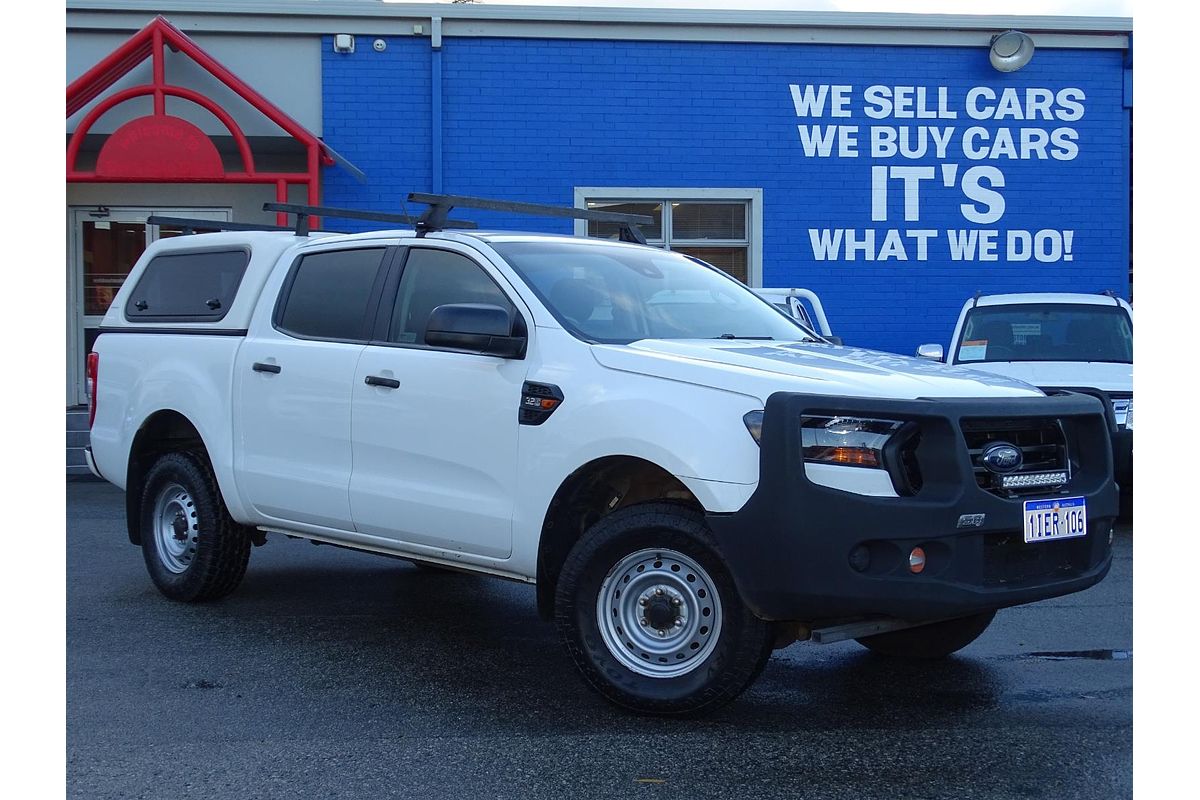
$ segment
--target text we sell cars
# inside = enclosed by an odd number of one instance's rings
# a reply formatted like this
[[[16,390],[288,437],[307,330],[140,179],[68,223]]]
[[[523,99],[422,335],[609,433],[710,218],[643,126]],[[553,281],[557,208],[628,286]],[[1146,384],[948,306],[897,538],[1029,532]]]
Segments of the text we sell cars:
[[[1072,124],[1086,115],[1086,93],[1078,87],[1016,89],[975,86],[958,95],[945,86],[870,86],[858,92],[850,85],[789,85],[801,151],[805,159],[855,164],[849,185],[863,185],[870,227],[812,227],[808,232],[814,260],[864,260],[1037,261],[1045,263],[1074,260],[1075,231],[1055,227],[1004,229],[1000,226],[1009,209],[1005,190],[1030,163],[1071,163],[1080,155],[1080,133]],[[944,219],[961,219],[962,228],[919,224],[930,206]],[[958,120],[956,124],[910,124],[908,120]],[[876,224],[902,221],[906,227],[875,228]]]

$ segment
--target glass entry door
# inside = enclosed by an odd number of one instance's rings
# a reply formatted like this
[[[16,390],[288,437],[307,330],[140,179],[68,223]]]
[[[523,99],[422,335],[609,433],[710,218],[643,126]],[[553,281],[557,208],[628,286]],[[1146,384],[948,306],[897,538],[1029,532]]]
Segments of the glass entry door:
[[[68,312],[67,405],[85,403],[84,366],[85,358],[95,340],[100,322],[131,269],[148,245],[158,239],[181,234],[179,229],[147,224],[146,219],[153,214],[224,221],[230,220],[230,209],[126,208],[89,207],[70,209],[70,239],[68,253]]]

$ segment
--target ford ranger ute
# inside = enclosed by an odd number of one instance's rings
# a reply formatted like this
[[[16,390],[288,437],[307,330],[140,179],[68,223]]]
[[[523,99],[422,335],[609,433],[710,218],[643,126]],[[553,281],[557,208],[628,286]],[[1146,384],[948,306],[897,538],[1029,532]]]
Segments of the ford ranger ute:
[[[801,640],[819,643],[852,639],[886,657],[943,658],[976,640],[1002,608],[1077,592],[1099,582],[1109,570],[1118,493],[1112,477],[1111,418],[1097,397],[1066,391],[1046,392],[1004,376],[828,343],[726,274],[674,253],[638,244],[634,217],[617,240],[471,230],[447,217],[452,206],[496,208],[470,198],[410,195],[430,207],[411,228],[350,234],[307,231],[312,218],[339,210],[269,205],[299,214],[296,231],[245,228],[164,239],[147,248],[110,306],[90,357],[92,469],[125,491],[129,540],[140,547],[153,584],[175,602],[211,601],[232,593],[243,578],[252,548],[276,533],[536,584],[536,602],[588,684],[615,704],[646,714],[683,715],[704,713],[737,697],[761,672],[773,649]],[[609,214],[561,208],[557,216]]]

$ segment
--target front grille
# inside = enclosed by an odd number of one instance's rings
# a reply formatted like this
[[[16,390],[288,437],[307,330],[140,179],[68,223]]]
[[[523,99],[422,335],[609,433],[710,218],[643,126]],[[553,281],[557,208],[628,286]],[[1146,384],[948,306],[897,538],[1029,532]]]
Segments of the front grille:
[[[1090,536],[1031,544],[1025,544],[1022,533],[989,534],[984,537],[983,581],[985,586],[992,587],[1000,586],[1017,587],[1050,579],[1067,579],[1079,575],[1087,569],[1089,561]]]
[[[1049,418],[1031,419],[971,419],[963,421],[963,433],[971,459],[976,482],[981,488],[1003,497],[1011,497],[1041,494],[1057,491],[1069,479],[1070,471],[1066,439],[1061,425],[1057,419]],[[1022,464],[1017,470],[1004,476],[993,473],[983,464],[982,455],[987,446],[998,442],[1014,445],[1022,452]],[[1014,486],[1005,487],[1002,482],[1004,477],[1018,476]],[[1050,476],[1044,481],[1038,479],[1040,475]],[[1060,480],[1053,478],[1056,474],[1064,478]]]

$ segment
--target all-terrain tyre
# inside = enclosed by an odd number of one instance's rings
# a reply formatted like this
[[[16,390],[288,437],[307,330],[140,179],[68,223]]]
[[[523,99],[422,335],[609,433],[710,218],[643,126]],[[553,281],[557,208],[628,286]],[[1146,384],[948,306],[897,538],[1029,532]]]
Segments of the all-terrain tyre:
[[[139,522],[143,554],[149,574],[156,587],[170,599],[187,602],[213,600],[231,593],[241,582],[247,566],[251,545],[251,530],[232,519],[224,503],[207,457],[193,452],[173,452],[161,455],[147,471],[139,507]]]
[[[678,503],[652,502],[623,508],[601,519],[587,530],[566,558],[556,587],[555,622],[563,645],[589,685],[616,705],[645,714],[681,716],[705,714],[733,700],[759,675],[770,655],[775,636],[774,626],[754,615],[741,598],[700,511]]]
[[[943,658],[965,647],[979,637],[989,626],[996,614],[995,609],[974,615],[857,639],[858,643],[876,653],[901,658],[930,660]]]

